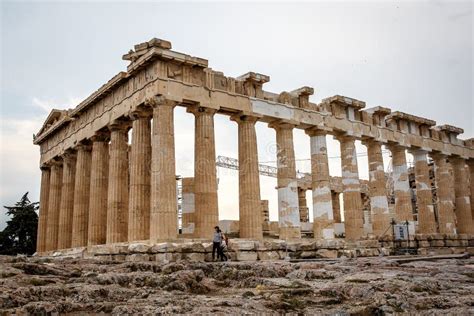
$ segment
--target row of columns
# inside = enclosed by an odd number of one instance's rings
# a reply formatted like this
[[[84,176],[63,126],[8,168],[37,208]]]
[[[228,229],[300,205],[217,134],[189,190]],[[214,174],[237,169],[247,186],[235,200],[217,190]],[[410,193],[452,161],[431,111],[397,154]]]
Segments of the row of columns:
[[[177,206],[175,168],[174,112],[175,102],[156,97],[134,111],[129,117],[114,121],[109,127],[76,147],[76,152],[69,150],[60,159],[56,159],[42,169],[38,250],[42,251],[124,241],[174,239],[177,234]],[[195,115],[194,220],[195,224],[194,237],[209,238],[218,220],[216,161],[214,127],[214,109],[192,106],[187,110]],[[263,239],[257,144],[255,127],[258,117],[240,113],[231,117],[238,125],[240,238]],[[455,185],[450,174],[446,156],[433,154],[438,191],[439,231],[466,233],[473,229],[469,187],[463,159],[450,159],[454,173]],[[287,239],[301,238],[301,224],[293,139],[294,125],[279,121],[268,125],[276,130],[278,183],[277,182],[280,238]],[[305,131],[310,137],[312,181],[312,202],[314,213],[314,238],[334,238],[334,223],[341,222],[340,215],[333,212],[333,204],[338,208],[339,201],[331,193],[325,130],[312,128]],[[356,240],[364,236],[361,192],[354,137],[347,135],[336,135],[340,143],[346,239]],[[374,234],[380,236],[386,229],[390,221],[381,148],[382,144],[373,140],[364,140],[368,149],[371,210]],[[414,150],[419,232],[426,233],[436,232],[436,227],[426,152],[421,150]],[[397,145],[388,145],[392,153],[396,221],[413,221],[405,148]],[[131,119],[132,138],[130,154],[127,142]],[[455,202],[449,187],[455,186]]]

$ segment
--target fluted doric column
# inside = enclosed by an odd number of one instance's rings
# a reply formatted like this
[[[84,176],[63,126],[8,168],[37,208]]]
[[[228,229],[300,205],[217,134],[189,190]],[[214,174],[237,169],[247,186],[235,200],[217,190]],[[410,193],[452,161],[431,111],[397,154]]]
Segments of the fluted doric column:
[[[109,135],[105,132],[99,132],[91,138],[92,142],[90,188],[88,232],[88,239],[87,243],[89,246],[107,243],[106,242],[107,218],[107,212],[109,160]]]
[[[187,109],[195,115],[195,164],[194,171],[195,201],[195,237],[202,238],[211,238],[214,230],[213,227],[218,225],[218,205],[217,186],[215,145],[214,124],[214,115],[216,110],[208,108],[196,107]]]
[[[46,233],[47,237],[46,244],[46,251],[56,250],[58,243],[59,217],[61,197],[62,177],[62,161],[58,160],[51,163],[51,167],[50,188],[49,193],[48,212],[46,226]]]
[[[239,167],[239,232],[240,238],[263,239],[262,225],[261,206],[260,189],[258,163],[257,136],[256,138],[255,124],[259,118],[243,115],[237,115],[230,118],[238,123],[238,145]]]
[[[73,218],[72,237],[72,247],[82,247],[87,245],[88,233],[89,205],[90,181],[91,159],[91,147],[89,142],[77,145],[77,155],[75,179],[74,198]]]
[[[406,221],[413,222],[413,212],[411,198],[411,194],[409,182],[409,177],[407,167],[405,148],[399,145],[393,144],[388,147],[392,154],[392,168],[395,203],[395,214],[397,222],[404,222]]]
[[[132,135],[130,159],[130,190],[128,220],[128,241],[145,240],[150,238],[150,179],[151,157],[151,123],[150,121],[151,115],[150,111],[139,110],[131,113],[132,125]],[[153,224],[158,226],[158,223]]]
[[[277,179],[278,199],[279,221],[279,239],[297,239],[301,238],[301,227],[299,211],[295,159],[293,140],[293,125],[278,122],[269,125],[276,130],[277,152]]]
[[[455,203],[455,212],[457,220],[457,232],[461,234],[474,234],[474,225],[471,210],[470,200],[469,196],[470,192],[470,187],[468,178],[465,166],[466,161],[464,159],[455,157],[450,157],[449,159],[452,163],[454,175]]]
[[[327,132],[319,130],[309,130],[305,132],[310,136],[311,161],[312,181],[312,194],[313,216],[314,222],[313,224],[314,238],[319,239],[330,239],[334,238],[334,213],[332,199],[330,179],[327,150],[326,133]]]
[[[150,225],[150,240],[156,240],[173,239],[177,237],[178,229],[176,184],[175,151],[174,124],[174,108],[177,103],[157,96],[150,104],[153,108],[153,123],[151,143],[152,144],[151,163],[151,202]]]
[[[332,201],[333,211],[334,223],[341,223],[341,215],[340,202],[339,197],[340,199],[340,193],[338,192],[332,191],[334,192],[331,192]]]
[[[470,196],[471,212],[471,216],[474,224],[474,159],[471,159],[467,161],[469,173],[471,175],[469,176],[470,182]]]
[[[368,140],[364,143],[367,147],[368,152],[369,174],[369,190],[371,214],[372,226],[372,231],[375,236],[381,236],[389,228],[391,219],[390,219],[386,187],[385,171],[384,170],[381,143],[372,140]]]
[[[74,198],[75,177],[76,161],[76,153],[72,151],[68,151],[63,156],[63,169],[62,188],[59,220],[58,245],[58,249],[63,249],[70,248],[72,244],[72,230],[73,220]]]
[[[300,217],[300,221],[301,223],[305,222],[309,222],[309,209],[307,205],[306,194],[306,189],[301,187],[298,187],[298,204]]]
[[[182,178],[182,234],[186,234],[189,235],[194,234],[195,224],[195,213],[194,178],[192,177]]]
[[[361,196],[361,192],[356,153],[355,142],[355,138],[348,136],[340,136],[336,138],[339,140],[340,144],[342,171],[343,194],[344,210],[344,216],[345,238],[348,240],[357,240],[361,238],[364,232],[363,225],[363,214]]]
[[[456,220],[454,212],[454,203],[450,189],[454,186],[450,172],[449,163],[447,163],[445,155],[439,153],[437,154],[431,154],[431,156],[434,161],[435,166],[434,170],[437,195],[438,222],[439,226],[439,233],[444,234],[456,234]]]
[[[109,127],[111,134],[111,141],[109,147],[109,174],[107,212],[107,225],[106,242],[107,244],[127,241],[128,233],[128,207],[129,201],[128,178],[129,165],[128,162],[128,133],[129,123],[125,121],[115,121]]]
[[[435,214],[434,213],[433,200],[430,177],[429,176],[429,168],[427,160],[427,152],[423,150],[419,149],[411,151],[414,157],[415,182],[416,180],[416,200],[418,211],[418,233],[423,234],[437,233]]]
[[[41,177],[40,200],[40,204],[38,225],[37,238],[37,252],[44,252],[46,249],[48,213],[49,196],[50,184],[50,179],[51,171],[49,166],[43,165],[41,168]]]

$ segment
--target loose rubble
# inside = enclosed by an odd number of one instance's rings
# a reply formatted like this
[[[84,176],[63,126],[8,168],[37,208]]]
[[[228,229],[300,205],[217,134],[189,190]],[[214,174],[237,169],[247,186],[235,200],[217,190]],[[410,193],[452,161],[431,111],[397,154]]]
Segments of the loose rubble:
[[[474,313],[474,259],[448,259],[433,261],[418,261],[399,264],[391,257],[322,259],[318,261],[292,263],[284,261],[230,262],[196,262],[184,261],[167,263],[151,262],[121,262],[92,259],[54,258],[0,257],[0,310],[2,315],[32,313],[36,314],[55,313],[89,313],[126,314],[139,313],[184,314],[221,313],[231,314],[294,313],[333,315],[377,315],[407,313],[422,315],[466,315]]]

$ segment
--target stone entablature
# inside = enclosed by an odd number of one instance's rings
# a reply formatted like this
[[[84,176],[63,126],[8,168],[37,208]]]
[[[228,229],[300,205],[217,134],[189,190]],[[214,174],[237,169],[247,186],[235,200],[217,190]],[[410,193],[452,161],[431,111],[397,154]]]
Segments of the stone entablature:
[[[268,76],[252,73],[234,79],[207,68],[207,61],[169,50],[160,40],[153,39],[147,44],[138,44],[134,53],[127,54],[125,58],[137,57],[129,66],[127,72],[121,72],[66,115],[48,128],[44,128],[36,137],[35,144],[40,144],[42,156],[41,164],[52,159],[86,138],[90,138],[95,131],[107,126],[112,121],[135,110],[137,106],[156,95],[163,95],[183,106],[198,104],[202,107],[214,108],[225,115],[241,111],[262,115],[261,121],[268,122],[278,119],[290,120],[296,124],[296,128],[323,127],[351,134],[358,138],[367,137],[395,143],[408,147],[413,146],[442,152],[467,158],[474,158],[474,149],[467,147],[455,137],[444,141],[430,135],[434,121],[395,111],[386,118],[389,122],[400,121],[401,129],[393,123],[386,128],[364,120],[360,110],[365,106],[365,102],[341,96],[324,99],[321,104],[307,103],[305,98],[312,92],[310,89],[296,90],[288,94],[291,100],[285,104],[279,102],[280,95],[266,92],[261,90],[263,83],[269,80]]]

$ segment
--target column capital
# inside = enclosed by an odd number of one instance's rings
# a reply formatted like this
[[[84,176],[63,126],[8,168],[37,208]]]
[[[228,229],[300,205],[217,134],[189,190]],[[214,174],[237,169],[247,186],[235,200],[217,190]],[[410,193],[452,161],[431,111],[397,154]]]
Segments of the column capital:
[[[67,149],[62,156],[64,162],[74,162],[77,157],[77,153],[76,151],[72,149]]]
[[[428,155],[429,151],[426,150],[421,148],[412,148],[408,149],[408,152],[414,156]]]
[[[474,159],[468,159],[467,158],[466,163],[469,165],[467,166],[474,167]],[[474,199],[474,196],[473,197]]]
[[[124,118],[120,118],[113,121],[108,125],[108,128],[111,132],[116,131],[128,131],[128,130],[131,126],[130,122],[128,119]]]
[[[176,106],[178,102],[176,101],[170,100],[161,95],[157,96],[156,96],[146,99],[144,104],[146,108],[147,107],[150,107],[155,108],[159,106],[172,106],[172,107]]]
[[[253,114],[247,113],[244,111],[233,114],[233,115],[230,116],[230,120],[233,121],[234,121],[239,124],[243,122],[255,123],[263,116],[258,114]]]
[[[40,170],[45,171],[49,171],[50,169],[50,164],[48,163],[44,163],[40,166]]]
[[[398,143],[392,142],[390,142],[386,144],[387,148],[391,151],[395,150],[399,149],[398,150],[402,149],[405,150],[409,149],[409,148]]]
[[[353,135],[350,135],[346,133],[338,133],[340,134],[336,134],[332,137],[340,142],[347,141],[355,141],[356,139],[357,138]]]
[[[91,151],[92,149],[92,145],[91,147],[90,141],[86,140],[79,142],[76,146],[76,150],[79,151]]]
[[[105,142],[109,141],[110,137],[110,132],[108,129],[104,129],[99,131],[98,131],[90,138],[92,142]]]
[[[381,146],[384,145],[384,142],[381,141],[374,138],[363,138],[361,141],[361,142],[364,146],[368,146],[370,144],[377,144]]]
[[[132,121],[145,118],[146,119],[148,119],[152,117],[152,109],[149,107],[137,107],[136,109],[131,112],[130,113],[128,116]]]
[[[449,156],[448,158],[451,163],[454,164],[466,164],[467,160],[459,156]]]
[[[54,158],[47,163],[51,166],[49,167],[53,168],[62,167],[63,163],[63,161],[61,157],[56,157]]]
[[[291,129],[295,128],[298,124],[298,122],[291,120],[275,120],[277,121],[273,121],[268,124],[269,127],[274,129],[277,130]]]
[[[193,105],[187,107],[187,112],[190,113],[194,114],[196,116],[207,114],[208,115],[214,115],[217,111],[217,109],[199,106],[200,105]]]
[[[448,155],[444,153],[440,152],[432,152],[428,155],[435,161],[438,160],[442,160],[443,158],[445,161],[448,157]]]
[[[327,127],[321,127],[317,126],[319,127],[313,127],[306,129],[305,128],[305,133],[310,136],[325,136],[331,132],[332,132],[332,129]]]

